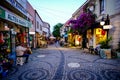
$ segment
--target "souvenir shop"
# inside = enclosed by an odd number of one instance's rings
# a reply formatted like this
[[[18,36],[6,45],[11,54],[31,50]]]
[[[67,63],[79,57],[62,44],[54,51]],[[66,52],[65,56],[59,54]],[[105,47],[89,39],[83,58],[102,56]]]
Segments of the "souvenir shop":
[[[97,27],[93,29],[88,29],[87,31],[87,35],[88,41],[88,43],[91,37],[93,40],[93,48],[94,48],[102,41],[103,41],[107,39],[107,33],[108,35],[107,31],[100,27]]]
[[[11,24],[14,25],[14,27],[12,25],[12,29],[11,28],[10,29],[11,25],[5,23],[1,22],[0,23],[4,24],[3,25],[3,28],[0,24],[0,64],[5,71],[6,68],[6,72],[10,67],[10,66],[14,65],[16,62],[16,55],[15,50],[17,42],[18,43],[23,43],[27,45],[28,44],[29,46],[28,41],[28,29],[23,27],[24,28],[20,28],[18,25],[14,24]]]
[[[0,78],[4,76],[6,76],[10,69],[10,68],[16,64],[16,53],[15,48],[16,50],[16,44],[19,43],[23,43],[27,45],[29,45],[29,41],[28,36],[29,36],[28,32],[29,34],[29,27],[27,27],[28,25],[27,26],[24,24],[29,24],[27,23],[29,22],[24,19],[20,17],[15,15],[15,14],[5,10],[1,8],[0,9],[0,13],[1,11],[0,18]]]

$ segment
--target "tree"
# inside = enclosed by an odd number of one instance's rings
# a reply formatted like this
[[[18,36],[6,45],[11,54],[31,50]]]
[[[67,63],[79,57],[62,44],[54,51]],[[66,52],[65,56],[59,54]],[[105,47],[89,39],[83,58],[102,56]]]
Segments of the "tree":
[[[53,36],[57,38],[60,37],[60,28],[64,25],[62,23],[58,23],[54,26],[53,30],[52,35],[53,33]]]

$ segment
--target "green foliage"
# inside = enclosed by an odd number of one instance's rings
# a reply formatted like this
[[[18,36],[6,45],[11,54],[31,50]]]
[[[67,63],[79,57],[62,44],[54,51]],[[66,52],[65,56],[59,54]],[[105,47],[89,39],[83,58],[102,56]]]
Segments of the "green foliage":
[[[64,25],[61,23],[59,23],[55,25],[52,33],[54,37],[60,37],[60,28]]]
[[[54,37],[59,37],[60,36],[60,32],[58,31],[53,31],[53,33],[52,33]]]
[[[112,39],[112,37],[110,37],[105,40],[100,42],[101,48],[104,49],[109,49],[110,47],[109,43]]]
[[[73,33],[74,31],[75,30],[72,29],[68,30],[67,34],[68,33]]]

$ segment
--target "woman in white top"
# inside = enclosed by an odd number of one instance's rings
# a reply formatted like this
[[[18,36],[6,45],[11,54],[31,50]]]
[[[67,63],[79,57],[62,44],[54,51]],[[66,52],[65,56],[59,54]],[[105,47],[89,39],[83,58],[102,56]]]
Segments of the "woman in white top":
[[[23,44],[18,44],[18,46],[16,48],[16,55],[19,56],[26,57],[25,63],[27,63],[28,62],[29,54],[28,54],[24,52],[28,50],[28,48],[24,47]]]
[[[21,56],[25,54],[23,53],[28,49],[24,47],[23,48],[22,44],[18,44],[18,47],[17,45],[16,50],[17,56]]]
[[[93,48],[93,39],[91,37],[89,40],[89,48]]]

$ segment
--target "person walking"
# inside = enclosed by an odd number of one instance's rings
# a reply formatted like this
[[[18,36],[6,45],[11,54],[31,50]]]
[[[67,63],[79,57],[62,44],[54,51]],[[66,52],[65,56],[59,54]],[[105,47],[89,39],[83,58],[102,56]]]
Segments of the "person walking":
[[[87,47],[88,39],[87,38],[83,38],[82,41],[82,48],[84,51],[84,48],[89,48]]]
[[[89,46],[89,50],[91,54],[92,54],[94,50],[93,47],[93,38],[91,37],[90,36],[88,44]]]

